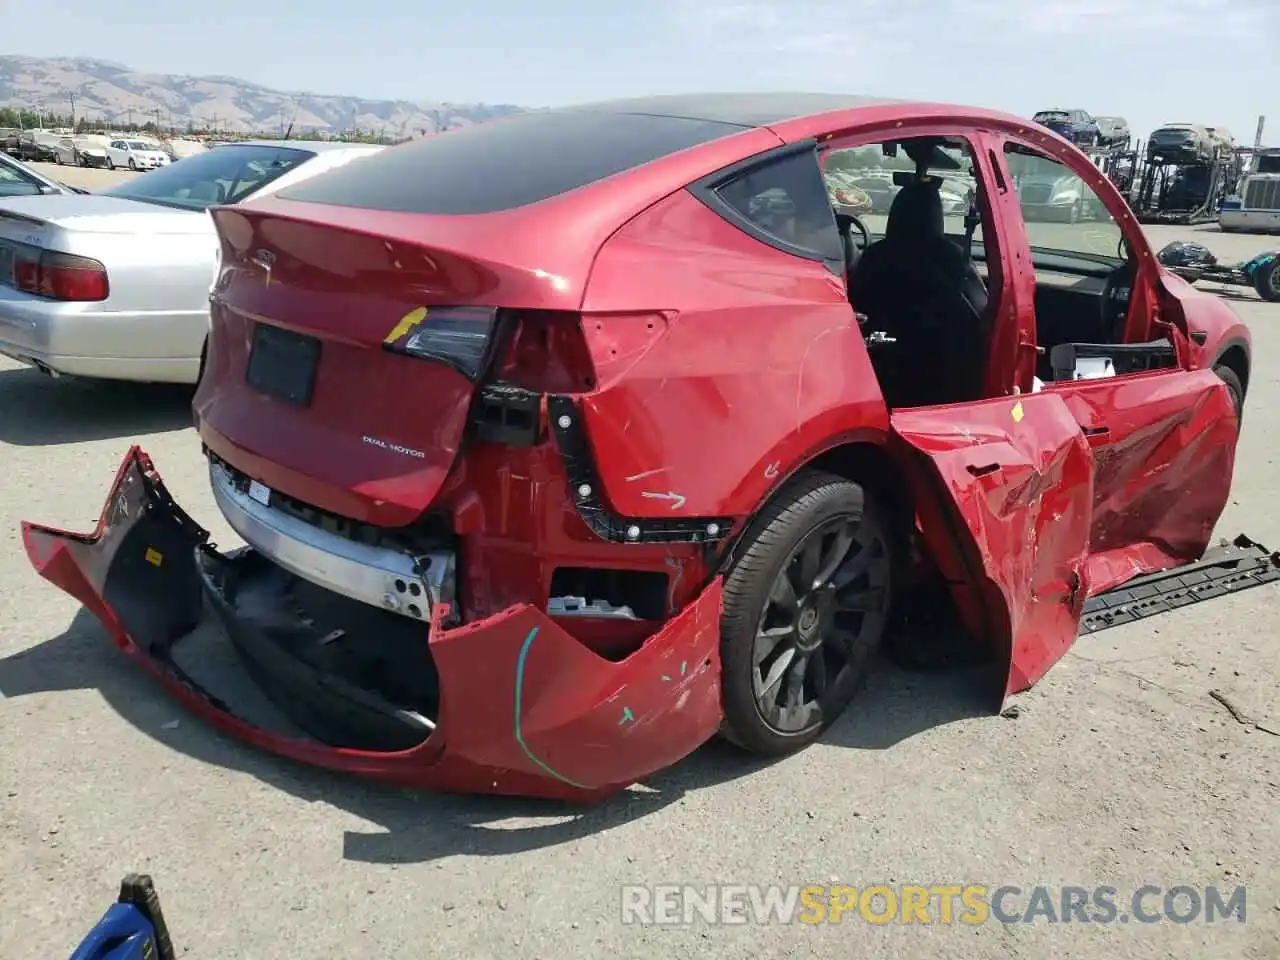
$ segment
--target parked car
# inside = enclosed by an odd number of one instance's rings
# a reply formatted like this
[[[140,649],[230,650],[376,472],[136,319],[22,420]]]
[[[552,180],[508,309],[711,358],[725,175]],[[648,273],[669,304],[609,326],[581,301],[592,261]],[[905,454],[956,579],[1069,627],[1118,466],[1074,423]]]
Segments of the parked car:
[[[20,134],[15,155],[18,159],[28,162],[53,162],[56,158],[56,149],[57,137],[52,134],[42,131],[25,131]]]
[[[857,185],[857,177],[847,171],[824,171],[824,176],[830,200],[833,208],[836,212],[857,215],[872,212],[874,204],[871,197]]]
[[[83,194],[88,192],[80,188],[67,185],[45,176],[6,154],[0,153],[0,199],[14,197],[23,197],[45,195],[66,195]]]
[[[1036,113],[1033,117],[1033,121],[1060,135],[1070,142],[1082,146],[1094,146],[1099,143],[1100,131],[1098,125],[1086,110],[1075,109],[1053,109]]]
[[[219,249],[208,209],[218,204],[237,204],[377,152],[378,146],[294,142],[287,146],[265,141],[240,144],[181,161],[92,195],[27,197],[0,200],[0,352],[51,373],[124,380],[195,383],[208,324],[208,296]]]
[[[1208,163],[1213,161],[1217,154],[1218,145],[1205,127],[1193,124],[1175,123],[1165,125],[1153,132],[1147,141],[1147,158],[1149,162],[1161,159],[1170,163]]]
[[[1098,128],[1098,144],[1125,149],[1129,146],[1131,139],[1131,132],[1127,121],[1121,117],[1096,117],[1095,121]]]
[[[892,204],[893,200],[900,188],[893,183],[891,179],[879,177],[863,177],[854,181],[854,185],[864,192],[871,199],[873,212],[879,214],[887,214]]]
[[[1237,144],[1232,133],[1224,127],[1210,127],[1206,126],[1205,131],[1217,146],[1218,159],[1226,161],[1235,158]]]
[[[777,756],[811,743],[850,705],[897,617],[952,599],[977,648],[996,660],[1003,695],[1031,687],[1074,643],[1084,609],[1134,577],[1200,558],[1227,501],[1251,355],[1248,330],[1226,304],[1165,272],[1133,217],[1084,230],[1037,231],[1012,203],[979,201],[985,236],[1001,240],[979,252],[943,217],[939,178],[924,175],[944,149],[969,157],[981,185],[1008,183],[1004,154],[1020,149],[1079,178],[1117,213],[1125,202],[1077,148],[1033,135],[1020,117],[977,109],[819,94],[675,95],[548,110],[424,137],[246,204],[213,209],[221,250],[207,358],[192,409],[216,504],[246,548],[225,554],[170,496],[155,462],[136,446],[126,453],[94,533],[76,534],[25,523],[22,538],[35,570],[98,614],[114,642],[213,727],[292,759],[422,788],[597,799],[675,763],[718,732],[754,753]],[[849,132],[913,161],[879,240],[866,229],[840,235],[819,158]],[[234,648],[246,665],[244,686],[226,671]],[[257,683],[280,713],[257,708]]]
[[[72,165],[84,167],[106,167],[108,163],[106,141],[89,136],[76,136],[60,138],[55,147],[56,152],[55,163],[62,165]]]
[[[135,139],[112,139],[106,147],[107,167],[113,170],[119,167],[126,167],[131,170],[144,171],[151,170],[170,164],[170,158],[158,145]]]
[[[1035,175],[1020,178],[1017,182],[1018,198],[1024,217],[1030,221],[1052,220],[1073,224],[1085,218],[1086,197],[1089,193],[1083,180],[1077,174],[1069,172],[1065,174]]]
[[[15,157],[17,156],[21,132],[20,128],[0,128],[0,152]]]
[[[205,144],[197,140],[178,138],[172,138],[162,141],[162,147],[172,160],[179,160],[187,157],[200,155],[207,152],[208,148]]]

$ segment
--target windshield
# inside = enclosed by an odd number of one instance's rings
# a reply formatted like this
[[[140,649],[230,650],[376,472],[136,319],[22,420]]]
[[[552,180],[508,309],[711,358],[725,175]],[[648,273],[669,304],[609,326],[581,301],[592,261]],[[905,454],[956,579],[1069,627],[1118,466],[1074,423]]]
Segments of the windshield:
[[[260,145],[238,145],[225,147],[181,160],[103,191],[104,195],[125,198],[188,210],[202,211],[213,205],[239,202],[314,156],[311,151]]]
[[[132,141],[127,141],[128,147],[133,150],[137,150],[142,151],[156,149],[152,146],[141,141],[131,140]]]
[[[1039,122],[1050,120],[1065,120],[1069,119],[1069,115],[1064,111],[1047,111],[1035,114],[1033,120]]]

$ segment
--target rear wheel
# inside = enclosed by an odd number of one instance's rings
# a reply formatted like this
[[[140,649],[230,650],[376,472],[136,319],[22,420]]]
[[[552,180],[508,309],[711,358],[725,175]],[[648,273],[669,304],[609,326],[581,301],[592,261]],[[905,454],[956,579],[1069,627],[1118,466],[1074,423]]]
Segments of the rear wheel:
[[[1280,302],[1280,256],[1277,256],[1269,265],[1260,269],[1254,273],[1254,285],[1257,292],[1263,299],[1273,302]]]
[[[137,168],[135,160],[132,158],[130,158],[128,164],[129,169],[132,171],[136,171]]]
[[[721,631],[722,689],[725,718],[722,735],[753,753],[778,757],[811,743],[845,710],[858,691],[883,640],[890,600],[893,554],[888,525],[862,486],[832,474],[814,472],[800,475],[768,506],[741,547],[741,553],[725,581]]]
[[[1213,372],[1219,377],[1227,387],[1236,413],[1238,423],[1242,422],[1244,395],[1244,389],[1242,381],[1234,369],[1224,364],[1219,364],[1213,368]]]

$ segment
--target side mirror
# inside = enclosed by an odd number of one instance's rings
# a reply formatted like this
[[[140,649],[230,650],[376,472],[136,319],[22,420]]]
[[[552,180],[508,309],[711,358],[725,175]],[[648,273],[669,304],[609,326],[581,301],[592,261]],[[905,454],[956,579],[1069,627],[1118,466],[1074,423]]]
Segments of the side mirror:
[[[62,191],[56,187],[46,184],[37,185],[39,194],[44,195],[53,195],[60,194]]]

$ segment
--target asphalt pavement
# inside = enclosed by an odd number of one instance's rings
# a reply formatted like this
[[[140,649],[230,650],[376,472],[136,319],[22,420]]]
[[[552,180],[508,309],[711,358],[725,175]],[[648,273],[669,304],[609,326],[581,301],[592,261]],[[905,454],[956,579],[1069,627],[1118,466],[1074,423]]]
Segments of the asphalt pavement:
[[[1280,644],[1273,633],[1280,587],[1265,587],[1083,638],[1035,689],[1017,698],[1017,717],[983,714],[974,673],[910,674],[883,666],[855,707],[816,746],[773,765],[753,762],[716,743],[644,786],[594,808],[408,793],[298,767],[221,737],[184,712],[110,645],[95,619],[32,572],[19,541],[19,520],[30,519],[90,531],[122,455],[134,441],[148,449],[176,498],[225,545],[235,542],[213,505],[184,389],[59,382],[0,359],[0,872],[0,957],[66,956],[106,907],[127,871],[153,874],[181,957],[664,957],[1101,958],[1280,957],[1280,735]],[[1005,912],[1025,910],[1035,886],[1115,887],[1122,904],[1141,886],[1246,889],[1246,922],[1224,921],[965,923],[870,923],[853,910],[838,924],[677,923],[655,926],[623,922],[625,885],[761,884],[1017,886]],[[1229,302],[1254,332],[1255,362],[1230,506],[1218,529],[1280,546],[1280,434],[1271,417],[1280,399],[1280,306],[1232,289]],[[1222,235],[1212,228],[1152,228],[1156,241],[1193,236],[1231,260],[1279,240]],[[53,168],[53,174],[95,187],[126,174]],[[1250,722],[1240,723],[1209,692],[1220,691]]]

